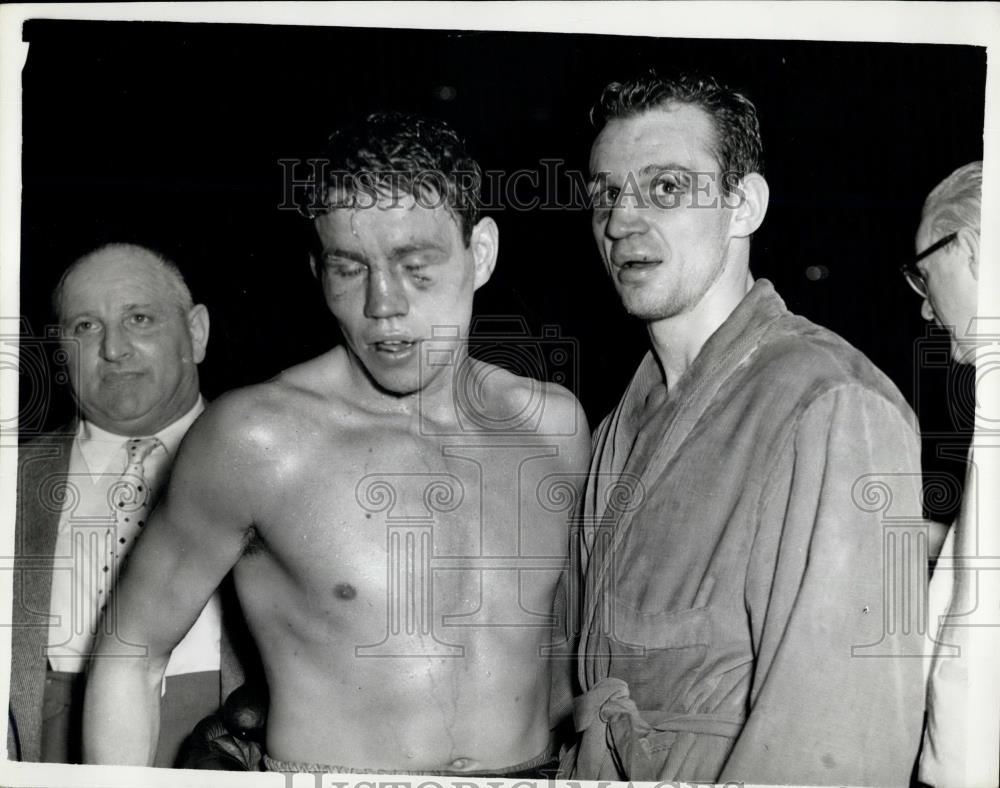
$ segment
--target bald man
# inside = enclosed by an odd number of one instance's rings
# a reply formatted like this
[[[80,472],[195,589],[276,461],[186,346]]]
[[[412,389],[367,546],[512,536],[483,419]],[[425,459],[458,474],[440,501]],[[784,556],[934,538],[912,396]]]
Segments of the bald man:
[[[62,276],[53,295],[72,392],[82,415],[57,433],[20,446],[15,558],[21,571],[15,572],[9,755],[19,760],[80,763],[83,686],[87,661],[122,562],[141,535],[148,514],[166,480],[181,439],[205,407],[199,388],[198,365],[205,357],[210,321],[205,305],[196,305],[177,267],[153,251],[136,245],[114,244],[101,247],[74,262]],[[173,651],[164,683],[163,711],[155,765],[171,766],[183,739],[199,719],[219,706],[221,609],[218,596],[211,597],[188,636]]]

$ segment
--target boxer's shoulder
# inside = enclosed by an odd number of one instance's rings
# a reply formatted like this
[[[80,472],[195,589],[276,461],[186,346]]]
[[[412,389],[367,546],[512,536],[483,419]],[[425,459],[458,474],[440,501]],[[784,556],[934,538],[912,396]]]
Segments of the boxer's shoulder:
[[[185,447],[190,444],[201,452],[218,457],[225,456],[230,463],[247,469],[245,463],[268,464],[294,447],[304,432],[308,432],[313,397],[310,393],[279,379],[228,392],[212,402],[192,428],[185,440]]]
[[[500,430],[511,429],[521,432],[530,429],[549,435],[571,435],[575,433],[582,411],[576,397],[567,389],[559,384],[516,374],[500,367],[483,361],[471,360],[471,371],[464,386],[456,387],[456,394],[466,394]],[[581,427],[586,429],[585,419]]]

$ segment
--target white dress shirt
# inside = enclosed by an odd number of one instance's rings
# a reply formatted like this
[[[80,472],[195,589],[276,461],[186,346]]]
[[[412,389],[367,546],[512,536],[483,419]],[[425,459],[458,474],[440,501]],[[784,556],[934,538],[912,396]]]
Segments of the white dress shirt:
[[[57,566],[53,574],[50,608],[51,619],[47,653],[49,663],[54,670],[76,673],[84,670],[95,639],[102,609],[106,602],[104,592],[96,581],[103,562],[102,535],[115,524],[115,515],[108,502],[109,489],[121,476],[127,465],[126,443],[130,437],[110,433],[82,420],[72,444],[69,466],[70,491],[60,519],[55,551]],[[166,670],[167,675],[220,670],[221,605],[216,593],[210,600],[189,632],[173,651]],[[152,452],[144,463],[144,474],[150,489],[161,492],[183,436],[206,406],[200,396],[195,406],[182,417],[154,435],[163,445]],[[72,571],[58,566],[72,561]]]
[[[938,644],[928,670],[927,721],[919,768],[919,780],[937,788],[995,788],[1000,780],[1000,613],[1000,572],[994,568],[1000,553],[1000,530],[997,523],[981,516],[977,466],[970,450],[966,488],[962,508],[943,545],[931,583],[928,602],[930,631],[937,633]],[[981,571],[973,569],[985,558]]]

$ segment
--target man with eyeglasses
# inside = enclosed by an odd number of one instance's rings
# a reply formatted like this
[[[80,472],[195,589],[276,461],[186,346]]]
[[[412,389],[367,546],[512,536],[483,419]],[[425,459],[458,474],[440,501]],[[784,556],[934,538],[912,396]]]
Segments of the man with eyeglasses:
[[[1000,629],[997,625],[997,601],[1000,596],[996,572],[973,572],[977,556],[1000,556],[1000,528],[982,527],[976,515],[977,469],[970,448],[967,482],[961,512],[947,536],[930,583],[929,621],[937,641],[929,673],[926,728],[919,770],[920,781],[933,786],[997,786],[1000,775],[1000,689],[997,660],[1000,655]],[[917,258],[901,269],[909,284],[923,299],[921,315],[948,329],[950,335],[952,359],[959,364],[975,364],[979,350],[984,344],[975,329],[978,295],[982,176],[981,160],[962,166],[934,188],[926,200],[916,238]]]
[[[979,241],[982,162],[973,162],[955,171],[932,191],[926,200],[916,238],[918,253],[912,262],[903,266],[901,270],[913,290],[923,298],[921,313],[926,320],[931,320],[948,329],[951,337],[952,359],[958,363],[973,364],[977,344],[971,330],[977,302]]]

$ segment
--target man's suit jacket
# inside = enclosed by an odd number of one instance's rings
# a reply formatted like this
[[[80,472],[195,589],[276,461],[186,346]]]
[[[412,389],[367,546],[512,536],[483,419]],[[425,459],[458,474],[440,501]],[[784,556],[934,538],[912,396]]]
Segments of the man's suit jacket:
[[[8,744],[9,758],[38,762],[41,749],[41,719],[47,662],[48,629],[54,555],[60,517],[64,507],[74,507],[78,500],[68,475],[69,461],[76,428],[75,424],[56,433],[19,445],[13,590],[12,641]],[[242,683],[247,665],[253,666],[256,657],[228,579],[222,590],[223,614],[221,676],[221,699]]]

